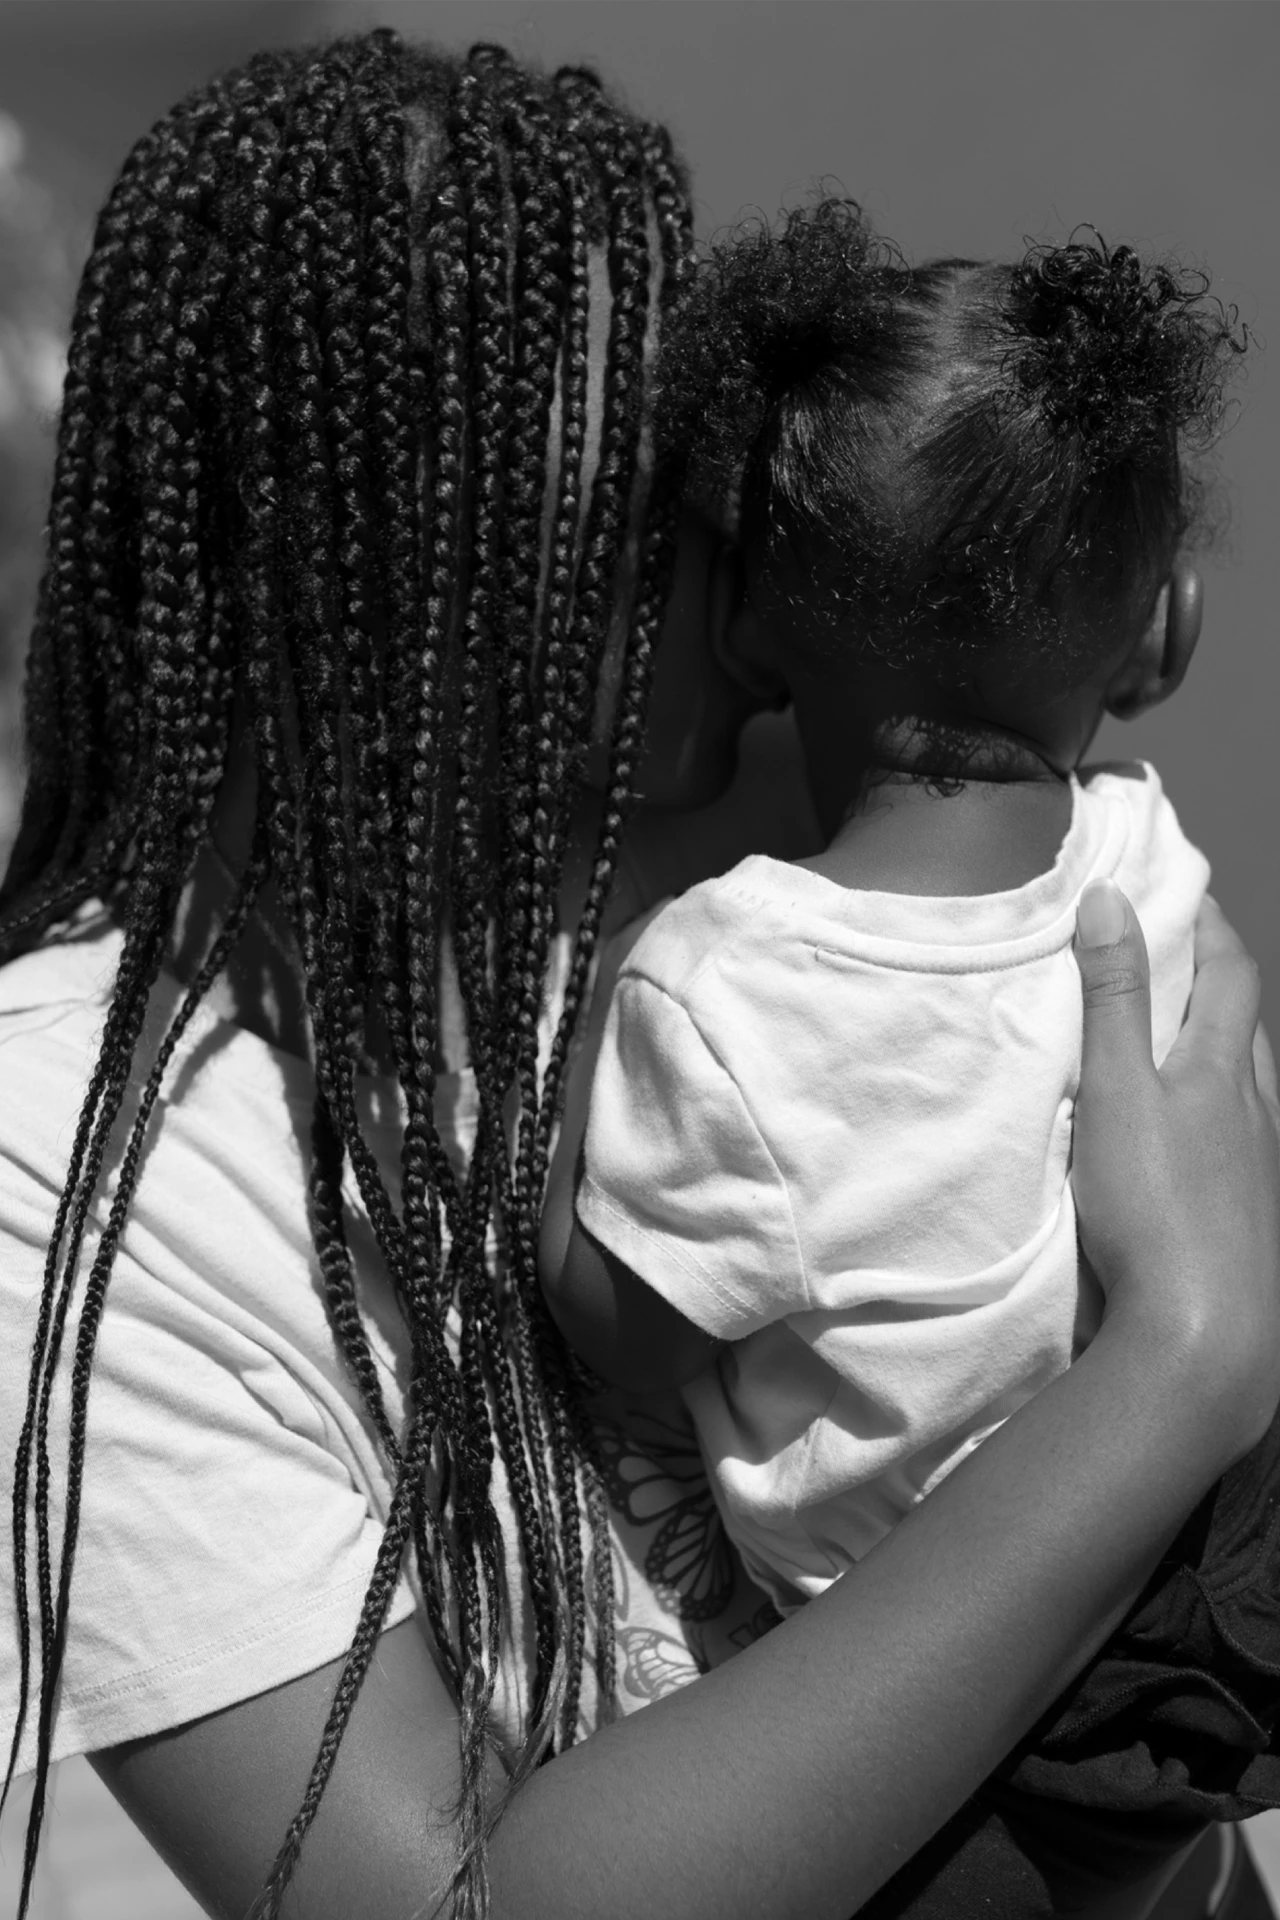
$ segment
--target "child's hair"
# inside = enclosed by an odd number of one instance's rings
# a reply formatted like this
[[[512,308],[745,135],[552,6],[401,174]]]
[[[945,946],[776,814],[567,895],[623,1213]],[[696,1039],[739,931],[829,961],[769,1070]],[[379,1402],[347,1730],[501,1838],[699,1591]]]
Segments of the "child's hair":
[[[975,661],[1005,654],[1048,684],[1068,685],[1143,623],[1199,504],[1182,452],[1207,445],[1222,425],[1226,370],[1248,341],[1234,311],[1207,297],[1206,276],[1166,263],[1145,266],[1129,246],[1110,247],[1089,228],[1061,246],[1034,246],[1017,266],[944,259],[913,267],[870,229],[857,204],[832,196],[710,250],[664,358],[665,430],[691,452],[702,504],[739,532],[753,589],[778,620],[797,613],[796,641],[926,672],[942,686],[961,687]]]

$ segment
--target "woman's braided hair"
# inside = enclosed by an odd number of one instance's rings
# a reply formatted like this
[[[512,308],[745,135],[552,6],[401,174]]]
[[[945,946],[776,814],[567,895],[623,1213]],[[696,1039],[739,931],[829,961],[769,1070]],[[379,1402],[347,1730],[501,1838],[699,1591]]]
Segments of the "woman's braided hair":
[[[531,1726],[517,1775],[575,1735],[592,1591],[597,1684],[607,1713],[614,1688],[611,1569],[602,1490],[573,1363],[540,1301],[534,1251],[557,1098],[632,792],[656,632],[670,580],[680,462],[668,452],[653,473],[628,597],[655,285],[659,320],[670,311],[691,257],[687,187],[664,132],[621,112],[586,69],[534,76],[493,46],[446,58],[381,31],[314,49],[264,54],[185,100],[134,148],[102,213],[76,308],[26,701],[29,776],[19,835],[0,894],[0,960],[31,950],[92,898],[111,904],[124,929],[119,972],[50,1241],[14,1485],[14,1549],[21,1666],[19,1725],[38,1715],[38,1762],[22,1899],[25,1913],[38,1842],[77,1531],[93,1351],[151,1112],[173,1047],[272,879],[300,954],[316,1066],[309,1204],[318,1265],[332,1326],[385,1454],[394,1487],[383,1543],[307,1789],[258,1907],[274,1915],[323,1790],[407,1553],[416,1555],[430,1624],[461,1718],[459,1911],[484,1911],[484,1734],[504,1620],[501,1532],[489,1495],[494,1446],[502,1450],[531,1590],[536,1661]],[[125,1108],[145,1013],[229,757],[236,701],[247,718],[259,792],[252,848],[232,904],[142,1086],[108,1219],[81,1292],[77,1262],[110,1139]],[[602,652],[619,612],[629,615],[598,846],[550,1062],[539,1072],[538,1035],[575,788],[593,728]],[[404,1431],[393,1431],[359,1310],[340,1191],[348,1159],[407,1325],[411,1375]],[[452,951],[480,1103],[474,1151],[459,1172],[435,1122],[440,968]],[[370,1014],[388,1033],[406,1109],[398,1208],[359,1126],[354,1079]],[[592,252],[607,261],[609,318],[598,463],[588,486],[588,325]],[[50,1396],[68,1343],[72,1386],[63,1537],[51,1540]]]

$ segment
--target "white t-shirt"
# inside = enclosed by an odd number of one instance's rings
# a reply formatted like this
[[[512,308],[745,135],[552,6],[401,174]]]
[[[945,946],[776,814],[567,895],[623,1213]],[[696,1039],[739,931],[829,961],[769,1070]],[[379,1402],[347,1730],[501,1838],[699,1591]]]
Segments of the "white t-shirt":
[[[1053,868],[1017,890],[943,899],[849,890],[809,870],[755,855],[667,907],[627,956],[612,1000],[593,1087],[577,1213],[592,1234],[696,1325],[733,1343],[686,1392],[722,1510],[752,1574],[784,1610],[821,1591],[1014,1410],[1064,1369],[1097,1323],[1095,1288],[1079,1283],[1075,1217],[1068,1177],[1083,1014],[1072,945],[1078,896],[1091,878],[1112,877],[1137,909],[1151,960],[1154,1055],[1159,1062],[1177,1037],[1192,982],[1194,922],[1209,878],[1206,860],[1185,840],[1153,768],[1138,764],[1072,777],[1072,821]]]
[[[387,1515],[390,1489],[382,1458],[326,1317],[305,1205],[312,1089],[307,1065],[201,1007],[168,1068],[115,1263],[91,1381],[87,1461],[67,1649],[52,1744],[55,1759],[167,1730],[314,1670],[348,1649]],[[0,1451],[8,1477],[26,1404],[30,1354],[51,1227],[114,982],[122,938],[100,910],[85,915],[71,938],[0,968]],[[693,1438],[678,1417],[654,1411],[646,1435],[601,1429],[614,1521],[620,1704],[626,1711],[683,1682],[748,1639],[762,1598],[734,1576]],[[407,1369],[402,1325],[349,1167],[348,1229],[374,1354],[393,1424],[400,1420]],[[495,1702],[494,1724],[509,1753],[516,1747],[532,1678],[530,1608],[501,1456],[495,1459],[493,1501],[506,1531],[511,1630]],[[358,1102],[393,1199],[398,1199],[399,1095],[394,1081],[360,1080]],[[0,1741],[7,1750],[17,1702],[17,1648],[7,1499],[0,1564]],[[468,1072],[441,1075],[438,1107],[443,1136],[462,1151],[475,1135],[475,1085]],[[54,1554],[61,1538],[69,1352],[65,1350],[52,1412]],[[149,1064],[182,990],[168,979],[156,992],[139,1058]],[[569,944],[556,949],[542,1040],[561,1001]],[[125,1129],[117,1125],[114,1159],[99,1188],[91,1220],[105,1221]],[[402,1579],[387,1624],[404,1621],[418,1605],[415,1577]],[[34,1765],[34,1705],[28,1715],[21,1767]],[[79,1264],[81,1293],[98,1235],[94,1227]],[[588,1675],[583,1727],[595,1713]]]

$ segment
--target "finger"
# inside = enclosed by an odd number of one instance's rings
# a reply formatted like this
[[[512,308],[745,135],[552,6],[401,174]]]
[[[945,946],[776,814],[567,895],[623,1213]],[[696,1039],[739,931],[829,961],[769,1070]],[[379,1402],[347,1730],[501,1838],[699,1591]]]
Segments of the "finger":
[[[1280,1128],[1280,1088],[1277,1081],[1277,1070],[1274,1052],[1264,1025],[1260,1020],[1255,1029],[1253,1044],[1253,1055],[1255,1076],[1260,1094],[1278,1128]]]
[[[1212,896],[1206,896],[1197,919],[1195,935],[1195,975],[1185,1020],[1173,1053],[1203,1052],[1226,1064],[1242,1067],[1255,1051],[1255,1036],[1258,1026],[1261,995],[1260,973],[1246,948]]]
[[[1136,914],[1123,893],[1111,881],[1095,881],[1085,888],[1078,907],[1075,955],[1082,979],[1084,1012],[1081,1092],[1115,1074],[1153,1073],[1149,967],[1146,945]]]
[[[1195,963],[1197,971],[1209,959],[1219,955],[1240,956],[1248,953],[1243,942],[1214,897],[1205,893],[1195,927]]]

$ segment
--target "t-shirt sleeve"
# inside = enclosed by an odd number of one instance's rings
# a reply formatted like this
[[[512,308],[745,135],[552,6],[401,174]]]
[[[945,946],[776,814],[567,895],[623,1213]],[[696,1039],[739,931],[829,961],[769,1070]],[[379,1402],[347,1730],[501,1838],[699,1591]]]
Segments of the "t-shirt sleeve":
[[[94,1751],[178,1725],[299,1677],[337,1657],[350,1645],[382,1533],[382,1523],[320,1432],[304,1394],[263,1354],[255,1371],[238,1376],[227,1365],[227,1342],[194,1337],[177,1316],[148,1311],[149,1282],[125,1259],[118,1259],[112,1311],[101,1330],[88,1411],[89,1439],[65,1665],[55,1724],[54,1757]],[[10,1565],[0,1595],[8,1626],[0,1652],[0,1718],[8,1725],[17,1694]],[[16,1411],[25,1401],[27,1354],[6,1353],[0,1388]],[[403,1582],[392,1603],[387,1626],[411,1615],[414,1599]],[[62,1455],[67,1402],[59,1394],[51,1424]],[[22,1756],[24,1767],[34,1762],[32,1709]],[[62,1502],[55,1501],[55,1553],[61,1540]]]
[[[718,1338],[737,1339],[810,1304],[787,1190],[765,1139],[731,1071],[682,1002],[640,972],[623,971],[611,1005],[592,1088],[577,1212],[585,1229],[696,1325]]]
[[[234,1306],[218,1312],[218,1290],[180,1268],[174,1245],[157,1230],[171,1216],[170,1163],[145,1168],[134,1222],[116,1256],[94,1360],[87,1411],[88,1444],[64,1668],[54,1719],[53,1758],[99,1750],[170,1729],[294,1679],[344,1654],[351,1642],[383,1531],[379,1503],[334,1424],[348,1412],[337,1392],[326,1403],[302,1363],[288,1364],[280,1330]],[[50,1229],[67,1157],[69,1128],[19,1125],[27,1074],[3,1105],[0,1144],[0,1450],[12,1463],[25,1408],[30,1359]],[[61,1549],[69,1403],[67,1380],[77,1309],[73,1308],[49,1419],[54,1564]],[[19,1696],[13,1560],[7,1524],[0,1573],[0,1727],[12,1728]],[[306,1272],[285,1267],[269,1231],[242,1241],[231,1209],[199,1195],[193,1203],[226,1215],[231,1262],[265,1264],[280,1286],[310,1298]],[[21,1048],[0,1044],[0,1069],[46,1071],[45,1091],[67,1112],[74,1073],[60,1070],[66,1048],[37,1049],[29,1032]],[[34,1683],[39,1683],[39,1628],[33,1559],[29,1559]],[[392,1599],[387,1626],[413,1614],[413,1593],[403,1580]],[[38,1696],[29,1706],[19,1767],[33,1765]],[[91,1257],[91,1240],[80,1262],[79,1300]]]

